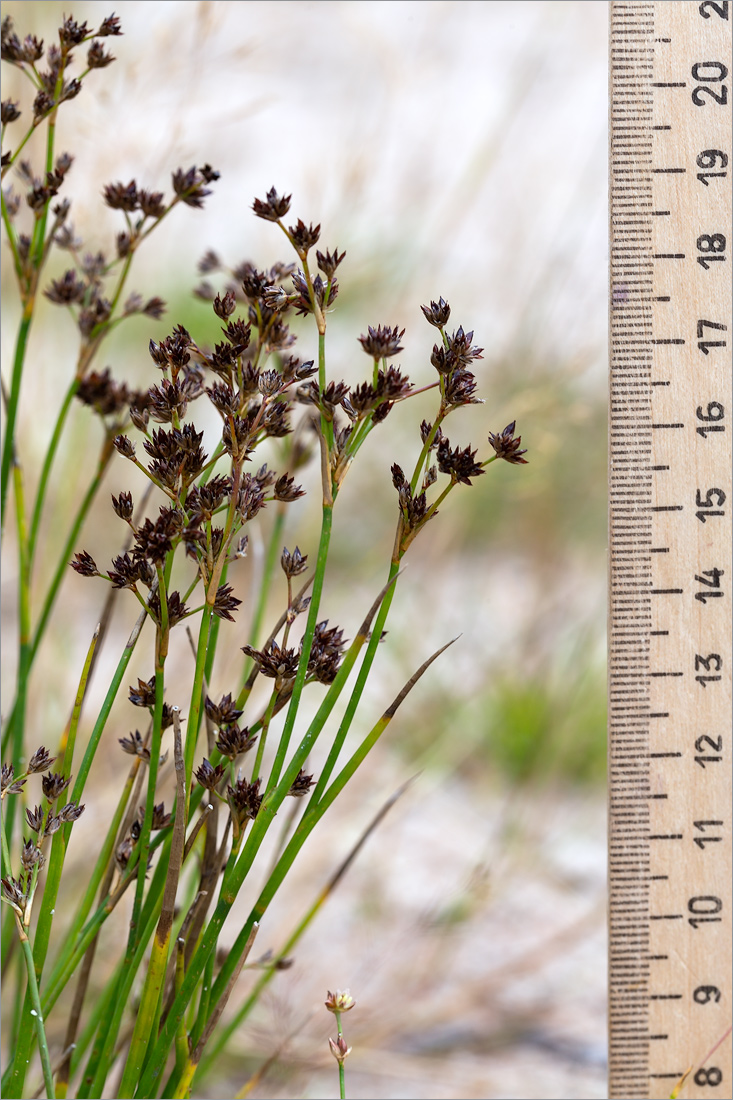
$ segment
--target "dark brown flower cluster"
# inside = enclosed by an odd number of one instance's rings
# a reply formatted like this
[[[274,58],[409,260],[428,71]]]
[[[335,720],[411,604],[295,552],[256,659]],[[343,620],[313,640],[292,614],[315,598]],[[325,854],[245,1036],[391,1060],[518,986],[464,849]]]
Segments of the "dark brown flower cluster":
[[[236,781],[235,786],[228,785],[227,790],[227,797],[235,829],[235,834],[241,831],[245,823],[249,820],[254,820],[258,814],[262,801],[262,797],[259,793],[261,782],[259,778],[252,784],[241,778]]]
[[[490,432],[488,439],[497,456],[512,464],[526,464],[528,460],[521,457],[528,452],[524,449],[519,449],[521,445],[521,436],[513,438],[517,422],[513,421],[504,428],[502,432],[495,434]]]
[[[343,638],[343,631],[337,627],[328,628],[328,619],[316,624],[309,658],[307,671],[308,677],[324,684],[332,683],[338,671],[346,644]]]
[[[147,681],[138,678],[137,685],[129,688],[128,698],[133,705],[149,709],[152,718],[155,706],[155,675]],[[173,724],[173,712],[168,703],[164,702],[162,708],[162,716],[161,727],[163,731]],[[126,747],[124,751],[129,751]]]
[[[262,650],[257,650],[249,645],[241,647],[243,652],[253,660],[257,665],[261,674],[275,680],[275,686],[277,690],[289,689],[296,677],[299,660],[299,653],[293,648],[282,647],[273,639],[268,646]]]
[[[216,747],[223,756],[233,760],[238,756],[249,752],[257,740],[257,736],[251,734],[247,727],[240,728],[237,723],[243,712],[237,707],[231,693],[222,696],[218,704],[207,696],[205,700],[205,712],[209,721],[217,727],[219,736],[216,740]]]
[[[368,326],[367,335],[358,337],[364,351],[371,357],[376,360],[394,356],[404,349],[400,342],[405,330],[400,330],[398,326],[391,327],[379,325],[375,328]]]

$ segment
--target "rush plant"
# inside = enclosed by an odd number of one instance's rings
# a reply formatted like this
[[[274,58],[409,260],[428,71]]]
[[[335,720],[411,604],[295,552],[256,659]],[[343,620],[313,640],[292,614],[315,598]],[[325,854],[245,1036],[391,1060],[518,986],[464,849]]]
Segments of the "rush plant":
[[[496,460],[525,463],[514,423],[488,437],[488,457],[448,439],[445,422],[456,409],[480,403],[472,364],[483,357],[471,331],[449,325],[451,310],[442,297],[420,308],[435,334],[429,383],[416,387],[396,364],[405,331],[397,325],[370,326],[358,339],[367,360],[364,382],[352,387],[332,375],[327,359],[327,322],[337,302],[343,251],[318,248],[321,228],[290,216],[291,197],[272,189],[251,207],[289,249],[288,259],[263,270],[248,262],[231,267],[209,252],[199,270],[222,283],[198,288],[218,320],[222,339],[211,348],[180,324],[149,346],[151,385],[140,391],[95,365],[109,333],[134,316],[159,319],[166,304],[128,290],[131,267],[153,231],[177,206],[200,210],[219,174],[208,165],[173,172],[171,197],[133,181],[103,186],[103,200],[121,219],[112,250],[86,252],[71,223],[67,183],[74,157],[56,149],[58,121],[69,103],[113,60],[103,41],[122,32],[114,14],[93,30],[66,17],[53,45],[17,36],[8,18],[2,24],[2,58],[26,76],[33,96],[26,130],[9,152],[4,132],[28,112],[9,100],[2,103],[3,173],[14,181],[2,194],[2,216],[22,306],[10,377],[4,392],[5,428],[2,458],[3,521],[12,510],[18,559],[18,666],[16,690],[3,729],[2,875],[6,1045],[4,1095],[31,1095],[39,1066],[46,1096],[119,1097],[188,1097],[295,946],[354,857],[366,834],[299,921],[281,955],[260,965],[243,1004],[228,1021],[221,1017],[270,905],[307,839],[377,742],[410,691],[446,646],[426,658],[354,749],[344,745],[357,716],[364,729],[364,691],[369,675],[378,675],[378,653],[405,554],[458,485],[470,486]],[[415,461],[408,473],[393,463],[395,536],[385,555],[385,582],[367,607],[344,607],[343,628],[321,616],[338,497],[357,453],[374,430],[389,448],[389,415],[394,406],[427,389],[435,395],[433,420],[415,424]],[[29,686],[39,648],[69,566],[90,584],[80,598],[104,603],[84,664],[69,721],[46,735],[57,740],[52,750],[37,745],[26,728]],[[78,352],[32,492],[18,432],[18,409],[32,357],[31,335],[39,294],[65,308],[78,332]],[[36,591],[32,569],[64,430],[75,401],[86,405],[102,424],[103,442],[45,591]],[[86,836],[86,881],[73,897],[63,892],[63,873],[71,833],[82,831],[90,770],[102,742],[130,758],[102,837]],[[121,594],[131,629],[91,731],[77,740],[87,683],[104,636],[112,600]],[[111,461],[133,465],[149,487],[138,501],[125,489],[110,502],[120,525],[120,551],[108,566],[95,561],[95,524],[107,524],[107,514],[91,510]],[[265,508],[271,514],[264,568],[256,588],[237,590],[237,565]],[[144,646],[149,675],[127,687],[142,730],[109,730],[110,708],[129,679],[128,666],[135,648]],[[286,510],[310,507],[320,515],[319,543],[307,552],[282,545]],[[170,632],[189,628],[194,630],[187,692],[168,690]],[[254,874],[264,884],[229,949],[221,949],[222,930],[244,885]],[[119,906],[127,913],[127,938],[100,969],[96,951],[100,930]],[[221,636],[243,652],[237,681],[220,683]],[[320,465],[320,491],[310,504],[295,478],[310,459]],[[37,129],[45,130],[45,162],[39,171],[24,159],[23,148]],[[340,993],[329,1007],[338,1015],[337,1059],[343,1096],[345,1048],[339,1013],[348,1007]],[[68,256],[67,272],[43,284],[43,272],[51,252]],[[274,857],[263,858],[262,844],[289,800]],[[169,810],[161,799],[166,754],[171,755],[176,785]],[[302,357],[291,324],[296,316],[307,318]],[[249,635],[237,632],[237,616],[244,603],[251,609]],[[317,774],[307,764],[318,741],[324,748]],[[78,77],[69,71],[83,50],[86,58]],[[304,719],[303,693],[318,701]],[[62,901],[65,913],[60,932],[54,917]]]

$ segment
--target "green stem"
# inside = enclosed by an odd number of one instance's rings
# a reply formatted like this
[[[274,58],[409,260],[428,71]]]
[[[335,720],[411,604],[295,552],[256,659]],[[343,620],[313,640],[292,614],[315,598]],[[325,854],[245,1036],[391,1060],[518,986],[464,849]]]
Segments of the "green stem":
[[[34,659],[44,633],[63,578],[77,542],[80,531],[105,474],[114,450],[111,437],[107,436],[103,445],[95,474],[80,505],[59,559],[57,567],[45,598],[40,617],[33,636],[32,656]]]
[[[257,603],[250,631],[250,645],[254,648],[258,648],[259,640],[273,577],[281,546],[285,521],[285,506],[280,506],[276,514],[266,552],[262,575],[259,585]],[[243,676],[243,687],[246,682],[249,670],[245,668],[245,672]]]
[[[345,1081],[344,1060],[340,1058],[338,1062],[339,1078],[340,1100],[346,1100]],[[336,1011],[337,1033],[338,1040],[343,1037],[343,1030],[342,1026],[341,1013],[337,1012]]]
[[[309,606],[307,622],[303,638],[301,655],[284,726],[266,789],[267,794],[277,786],[285,759],[294,725],[307,672],[323,587],[332,526],[333,504],[323,504],[321,533],[311,601]]]
[[[388,576],[388,587],[378,611],[372,629],[366,652],[363,659],[343,717],[318,780],[311,794],[306,813],[310,812],[319,802],[333,771],[356,712],[369,675],[389,612],[396,588],[395,582],[399,571],[399,562],[392,560]]]
[[[72,794],[72,799],[78,803],[80,802],[88,775],[110,712],[143,626],[148,616],[146,612],[141,612],[126,643],[94,726],[82,760]],[[67,830],[71,827],[67,825]]]
[[[20,282],[23,278],[22,265],[17,245],[17,238],[6,202],[4,191],[0,191],[0,199],[2,215],[2,219],[4,224],[13,256],[14,266],[17,279]]]
[[[197,1017],[190,1036],[190,1043],[192,1051],[197,1046],[205,1027],[209,1014],[209,1008],[211,1001],[211,992],[214,980],[214,974],[215,952],[210,955],[203,972],[202,988]]]
[[[12,370],[10,390],[6,410],[5,434],[2,457],[0,489],[0,496],[2,500],[2,511],[0,519],[0,528],[3,530],[7,511],[7,489],[15,447],[15,430],[22,378],[30,329],[33,318],[34,299],[31,297],[26,303],[18,332]]]
[[[148,771],[148,784],[145,811],[137,846],[140,870],[138,874],[129,931],[127,958],[131,959],[136,945],[145,884],[155,803],[157,780],[161,752],[164,693],[164,669],[168,643],[167,597],[163,568],[157,567],[158,587],[161,622],[156,632],[155,687],[155,699]]]
[[[35,552],[38,533],[48,481],[66,419],[74,397],[79,385],[79,379],[75,377],[69,386],[63,399],[43,463],[30,529],[29,542],[29,560],[32,565]]]
[[[379,739],[403,701],[427,669],[452,642],[449,642],[424,662],[399,693],[342,769],[317,805],[308,808],[272,872],[265,887],[230,951],[218,975],[212,991],[212,999],[215,1004],[225,988],[254,924],[261,923],[263,915],[289,871],[298,853],[315,826],[342,791]],[[262,809],[253,829],[253,835],[262,815]],[[285,786],[287,774],[280,786]],[[247,855],[246,847],[241,860]]]
[[[430,449],[440,426],[445,417],[445,412],[440,411],[424,443],[416,464],[410,486],[413,496],[415,496],[426,459],[429,455]]]
[[[27,679],[39,646],[42,639],[71,556],[74,550],[79,534],[113,453],[112,440],[108,437],[105,441],[101,452],[96,475],[91,483],[76,515],[62,552],[50,586],[46,595],[40,617],[30,645],[28,668],[22,665],[19,669],[17,694],[2,736],[2,749],[4,754],[11,737],[15,737],[15,731],[20,713],[20,696],[27,694]]]
[[[22,767],[27,699],[28,676],[32,659],[30,640],[31,625],[30,620],[30,574],[27,550],[27,533],[25,517],[25,503],[22,473],[19,465],[15,462],[13,469],[19,565],[19,646],[17,702],[13,735],[13,748],[12,761],[15,774],[19,775],[24,771]],[[15,817],[15,809],[16,799],[13,799],[7,812],[7,842],[12,845]]]
[[[262,728],[259,737],[256,755],[250,782],[254,783],[260,775],[260,770],[264,753],[265,744],[270,724],[279,693],[277,685],[273,690],[266,710],[262,720]]]
[[[34,954],[37,976],[40,981],[49,941],[52,921],[66,850],[66,834],[64,830],[58,830],[53,836],[51,853],[34,945]],[[78,728],[90,670],[99,636],[100,629],[99,624],[94,632],[83,667],[68,730],[62,739],[65,743],[61,772],[65,779],[70,777]]]
[[[18,923],[19,933],[25,959],[28,978],[28,989],[30,996],[31,1009],[30,1014],[34,1020],[41,1058],[46,1094],[48,1098],[55,1098],[53,1075],[44,1024],[31,947],[27,935],[21,929],[19,920]],[[20,1097],[23,1091],[19,1091],[15,1094]]]
[[[199,729],[204,680],[207,658],[207,652],[212,622],[212,604],[207,601],[202,614],[197,647],[195,670],[188,716],[184,754],[187,807],[188,812],[192,777],[196,745]]]

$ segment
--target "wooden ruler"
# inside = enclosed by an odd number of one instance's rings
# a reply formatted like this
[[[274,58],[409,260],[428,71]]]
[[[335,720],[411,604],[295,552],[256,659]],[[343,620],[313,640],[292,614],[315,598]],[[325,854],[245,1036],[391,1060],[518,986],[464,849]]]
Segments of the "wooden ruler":
[[[731,387],[733,228],[731,216],[733,68],[731,50],[732,2],[612,0],[610,48],[610,358],[609,861],[609,1050],[611,1098],[670,1097],[689,1069],[680,1097],[713,1100],[733,1097],[730,1027],[732,994],[731,729],[731,599],[733,595],[731,449],[733,406]]]

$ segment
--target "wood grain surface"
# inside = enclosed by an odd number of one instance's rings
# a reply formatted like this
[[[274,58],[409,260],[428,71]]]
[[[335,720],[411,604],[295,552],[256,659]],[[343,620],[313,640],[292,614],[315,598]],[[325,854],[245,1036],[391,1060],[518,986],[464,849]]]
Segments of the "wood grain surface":
[[[731,554],[731,280],[732,72],[730,3],[611,2],[610,71],[610,405],[609,450],[610,519],[609,684],[609,1025],[610,1097],[730,1097],[733,1093],[731,1070],[731,596],[733,589]]]

